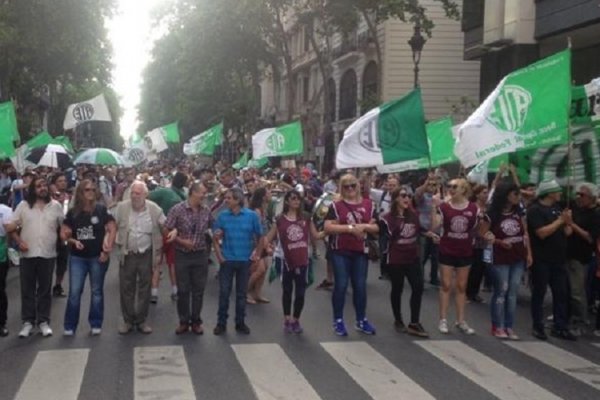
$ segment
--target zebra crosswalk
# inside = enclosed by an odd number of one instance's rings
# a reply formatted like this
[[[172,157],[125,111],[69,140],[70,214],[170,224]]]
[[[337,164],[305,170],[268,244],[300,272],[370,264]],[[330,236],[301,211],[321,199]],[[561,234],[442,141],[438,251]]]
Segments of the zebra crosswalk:
[[[405,362],[389,353],[390,347],[380,347],[368,341],[334,341],[315,344],[322,365],[314,365],[312,373],[306,370],[307,364],[291,354],[286,344],[270,343],[249,343],[223,344],[228,351],[218,350],[221,359],[209,362],[231,362],[237,365],[225,367],[232,374],[223,376],[223,368],[207,369],[200,374],[192,367],[200,352],[180,345],[170,346],[136,346],[128,357],[132,367],[131,379],[129,395],[125,389],[118,399],[151,400],[184,400],[216,398],[206,394],[204,387],[219,380],[245,381],[248,393],[237,393],[235,398],[266,400],[311,400],[347,398],[382,400],[428,400],[442,397],[453,398],[425,383],[428,379],[420,379],[407,365],[414,364],[414,358]],[[531,341],[498,343],[500,350],[528,360],[525,366],[506,365],[506,357],[495,357],[474,343],[451,339],[406,342],[396,351],[415,352],[417,359],[441,379],[449,375],[455,381],[448,384],[449,388],[466,388],[466,393],[480,391],[467,398],[494,398],[504,400],[528,399],[551,400],[569,397],[545,380],[534,382],[531,374],[524,373],[525,369],[549,368],[553,375],[552,380],[575,382],[579,389],[577,399],[600,398],[600,369],[598,352],[600,346],[584,344],[583,357],[581,347],[575,348],[579,354],[549,343]],[[63,349],[38,352],[25,375],[16,394],[3,394],[0,387],[0,399],[28,400],[49,399],[80,400],[90,398],[82,394],[82,388],[87,374],[93,374],[90,361],[95,354],[88,349]],[[347,378],[342,380],[348,392],[343,396],[323,391],[324,383],[318,381],[320,374],[330,380],[332,374],[319,368],[336,369]],[[233,398],[227,393],[221,393],[218,398]],[[220,391],[229,387],[226,383]]]

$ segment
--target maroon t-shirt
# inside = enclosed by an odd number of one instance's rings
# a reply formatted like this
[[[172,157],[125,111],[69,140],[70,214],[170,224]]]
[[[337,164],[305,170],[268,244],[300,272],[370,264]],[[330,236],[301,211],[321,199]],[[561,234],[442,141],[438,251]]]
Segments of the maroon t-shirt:
[[[309,260],[308,255],[309,225],[309,221],[304,219],[290,220],[284,214],[277,218],[276,223],[279,238],[284,254],[285,261],[290,268],[304,267],[308,265]]]
[[[493,264],[497,265],[508,264],[513,264],[517,262],[526,260],[527,254],[525,246],[524,237],[525,233],[521,215],[517,211],[509,214],[502,214],[499,220],[491,228],[491,230],[497,240],[504,240],[509,242],[513,245],[509,250],[495,243],[493,250]]]
[[[351,204],[341,200],[333,202],[327,217],[328,220],[336,220],[341,224],[368,224],[374,217],[374,208],[371,199],[363,199],[361,203],[355,204]],[[333,236],[332,249],[341,251],[350,252],[366,253],[366,248],[365,239],[359,238],[353,234],[349,233],[341,233]]]
[[[464,209],[456,209],[448,203],[443,203],[439,206],[442,217],[442,225],[443,231],[440,239],[439,250],[440,254],[455,257],[465,258],[473,256],[474,234],[473,230],[477,223],[478,213],[478,206],[474,203],[470,201]]]
[[[406,212],[407,216],[392,216],[389,212],[384,214],[380,217],[387,231],[388,238],[387,261],[388,265],[409,265],[418,262],[419,258],[419,249],[418,238],[420,230],[419,219],[416,213],[410,212]]]

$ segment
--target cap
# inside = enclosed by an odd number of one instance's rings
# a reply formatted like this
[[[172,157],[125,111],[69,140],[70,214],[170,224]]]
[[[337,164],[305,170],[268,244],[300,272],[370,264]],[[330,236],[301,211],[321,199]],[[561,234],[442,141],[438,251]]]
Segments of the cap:
[[[556,180],[547,180],[539,183],[539,184],[536,191],[536,197],[541,197],[551,193],[559,192],[563,191],[560,185],[558,184]]]

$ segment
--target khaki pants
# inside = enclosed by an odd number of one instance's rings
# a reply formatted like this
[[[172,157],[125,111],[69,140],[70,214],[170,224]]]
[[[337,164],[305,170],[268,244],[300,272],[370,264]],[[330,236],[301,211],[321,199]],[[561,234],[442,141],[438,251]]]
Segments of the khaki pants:
[[[121,307],[123,318],[125,322],[132,325],[141,324],[145,321],[148,315],[151,291],[152,266],[153,262],[152,251],[149,250],[143,253],[135,254],[131,253],[125,256],[119,270]]]
[[[575,322],[584,322],[587,318],[587,305],[585,284],[588,265],[572,259],[567,261],[567,268],[569,280],[570,292],[570,313],[571,319]]]

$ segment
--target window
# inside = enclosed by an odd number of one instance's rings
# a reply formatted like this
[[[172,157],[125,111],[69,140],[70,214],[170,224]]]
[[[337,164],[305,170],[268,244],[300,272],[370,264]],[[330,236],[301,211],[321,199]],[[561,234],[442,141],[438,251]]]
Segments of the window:
[[[357,81],[356,74],[353,69],[349,69],[342,77],[340,85],[340,107],[339,116],[340,120],[355,118],[357,109]]]
[[[329,94],[328,103],[329,121],[331,122],[335,122],[336,120],[336,103],[337,99],[336,86],[334,79],[330,78],[328,81],[328,88]]]
[[[366,66],[363,74],[362,101],[361,113],[365,113],[376,106],[378,102],[378,70],[377,65],[375,61],[371,61]]]

